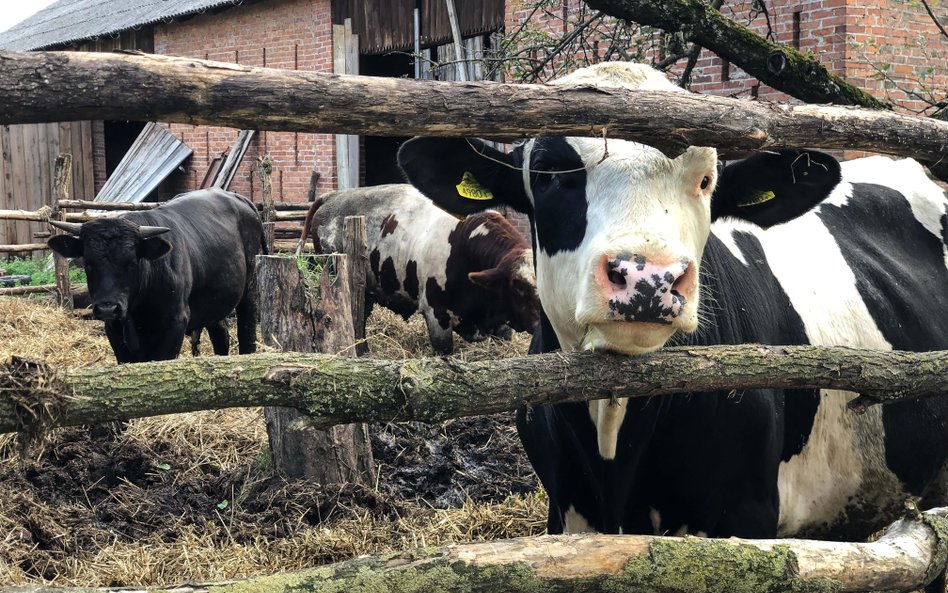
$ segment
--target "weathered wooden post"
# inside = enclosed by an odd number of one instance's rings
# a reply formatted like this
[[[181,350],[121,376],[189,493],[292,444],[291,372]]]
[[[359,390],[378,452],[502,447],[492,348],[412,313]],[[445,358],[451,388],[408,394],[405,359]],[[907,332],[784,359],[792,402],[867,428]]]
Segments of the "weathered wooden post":
[[[346,255],[333,254],[299,259],[277,256],[257,256],[257,267],[261,328],[264,343],[285,351],[330,353],[353,356],[354,337],[349,290]],[[372,485],[374,478],[374,464],[367,427],[363,424],[340,425],[321,431],[308,425],[306,416],[291,408],[269,407],[264,410],[273,464],[289,476],[309,478],[322,484],[352,482]],[[298,261],[307,267],[300,271]]]
[[[275,210],[272,192],[272,162],[269,156],[265,155],[258,158],[258,171],[261,179],[262,197],[262,204],[263,206],[261,216],[264,229],[264,235],[268,251],[268,253],[272,253],[274,248],[275,232]]]
[[[368,250],[366,229],[364,216],[347,216],[344,220],[344,230],[345,252],[348,260],[351,306],[357,355],[361,356],[368,353],[368,346],[365,340],[365,301],[366,279],[368,271]]]
[[[66,211],[59,206],[59,200],[69,200],[69,187],[71,180],[72,155],[67,153],[58,155],[55,162],[53,196],[54,201],[52,218],[62,221],[66,221]],[[69,263],[67,259],[54,252],[53,254],[58,302],[61,307],[67,310],[73,310],[74,304],[69,275]],[[56,235],[65,232],[58,229],[52,229]]]

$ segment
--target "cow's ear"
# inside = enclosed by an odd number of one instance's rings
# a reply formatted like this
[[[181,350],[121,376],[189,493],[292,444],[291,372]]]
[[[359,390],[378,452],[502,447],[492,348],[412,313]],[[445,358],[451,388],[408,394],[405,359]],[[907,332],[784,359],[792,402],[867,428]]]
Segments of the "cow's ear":
[[[822,152],[797,149],[780,149],[758,153],[744,160],[725,166],[712,196],[711,210],[712,220],[727,216],[738,218],[766,227],[784,223],[804,214],[828,197],[841,180],[841,168],[835,158]]]
[[[473,283],[488,290],[494,291],[498,291],[504,287],[505,275],[499,268],[491,268],[481,271],[468,273],[468,279]]]
[[[441,208],[455,215],[467,215],[490,208],[508,206],[520,212],[529,213],[532,208],[524,190],[522,174],[518,157],[519,149],[509,154],[497,150],[478,139],[417,137],[403,143],[398,154],[398,163],[409,182]]]
[[[143,239],[139,242],[138,251],[139,258],[151,260],[156,260],[164,256],[172,250],[172,244],[160,236]]]
[[[57,235],[48,239],[47,244],[52,250],[61,256],[67,258],[77,258],[83,256],[83,252],[81,239],[70,235]]]

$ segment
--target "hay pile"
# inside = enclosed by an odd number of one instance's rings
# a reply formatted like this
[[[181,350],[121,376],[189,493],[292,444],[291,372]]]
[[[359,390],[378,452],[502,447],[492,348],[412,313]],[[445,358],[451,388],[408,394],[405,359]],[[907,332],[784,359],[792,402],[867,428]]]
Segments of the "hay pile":
[[[0,583],[69,586],[139,586],[229,579],[296,569],[367,553],[542,533],[547,506],[518,445],[509,417],[470,419],[432,426],[415,423],[373,427],[373,444],[380,470],[379,483],[372,489],[343,486],[326,487],[283,478],[270,469],[265,428],[258,408],[184,414],[136,420],[118,435],[106,428],[56,430],[43,449],[22,460],[6,445],[0,463]],[[1,357],[16,354],[42,358],[62,368],[112,364],[113,358],[99,322],[79,321],[55,308],[26,300],[0,298]],[[401,358],[431,354],[423,321],[417,318],[408,324],[384,310],[375,311],[367,332],[373,356]],[[457,339],[462,357],[476,359],[525,354],[529,338],[518,334],[513,341],[466,344]]]

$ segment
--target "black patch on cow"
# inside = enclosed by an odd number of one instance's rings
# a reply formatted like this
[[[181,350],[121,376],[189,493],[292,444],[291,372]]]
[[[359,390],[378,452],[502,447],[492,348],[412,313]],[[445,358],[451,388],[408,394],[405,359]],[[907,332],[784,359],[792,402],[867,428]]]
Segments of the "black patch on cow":
[[[409,260],[406,265],[406,273],[404,283],[404,290],[411,298],[417,301],[419,297],[419,281],[417,273],[417,262],[413,260]]]
[[[383,261],[378,275],[380,287],[385,294],[390,295],[394,294],[399,291],[401,287],[392,257],[388,257]]]
[[[426,299],[434,314],[434,315],[442,329],[447,329],[451,327],[450,320],[445,300],[445,294],[434,278],[428,278],[425,285],[425,289]]]
[[[534,199],[534,220],[539,249],[551,256],[560,251],[575,250],[583,241],[586,231],[588,202],[586,196],[586,174],[581,156],[561,137],[535,139],[531,153],[530,168],[530,178]]]
[[[398,222],[394,214],[388,214],[382,221],[380,227],[381,233],[381,237],[383,238],[388,235],[392,234],[397,227],[398,226]]]
[[[878,185],[853,183],[853,199],[845,206],[823,205],[818,214],[837,241],[843,256],[855,276],[857,289],[882,335],[896,350],[927,351],[948,349],[948,274],[944,260],[944,237],[936,237],[916,219],[906,198],[893,189]],[[944,429],[948,414],[948,397],[936,397],[885,405],[882,410],[887,464],[912,493],[919,494],[922,488],[933,479],[948,455],[948,432]]]

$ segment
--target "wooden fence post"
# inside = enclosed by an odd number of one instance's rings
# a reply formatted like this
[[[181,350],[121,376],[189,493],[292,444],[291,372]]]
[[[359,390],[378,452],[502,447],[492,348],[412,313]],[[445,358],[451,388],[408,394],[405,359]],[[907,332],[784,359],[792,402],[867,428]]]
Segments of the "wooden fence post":
[[[347,216],[344,220],[344,236],[345,252],[348,259],[350,298],[356,346],[356,354],[360,356],[368,353],[368,346],[365,340],[365,301],[366,279],[368,271],[368,250],[366,229],[364,216]]]
[[[272,162],[268,155],[264,155],[258,159],[258,171],[261,179],[262,197],[262,210],[261,214],[268,253],[272,253],[274,248],[275,234],[275,211],[272,193]]]
[[[285,351],[316,352],[353,355],[354,332],[352,322],[346,256],[339,254],[307,258],[309,269],[301,273],[295,257],[257,256],[257,267],[261,328],[264,343]],[[306,416],[292,408],[266,407],[264,412],[274,466],[289,476],[308,478],[322,484],[350,482],[372,485],[374,481],[374,463],[366,424],[341,425],[320,431],[308,425]]]
[[[71,179],[72,154],[64,153],[56,157],[54,176],[53,199],[53,218],[62,221],[66,221],[66,211],[59,207],[59,201],[69,199],[69,190]],[[69,263],[67,259],[53,252],[58,301],[60,306],[68,311],[74,309],[74,304],[69,275]],[[54,228],[56,235],[65,232]]]

